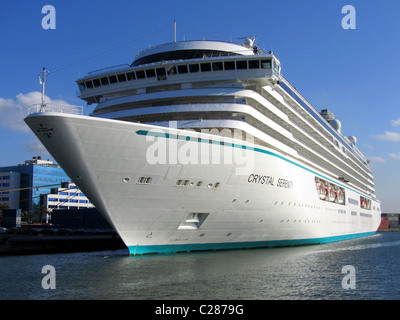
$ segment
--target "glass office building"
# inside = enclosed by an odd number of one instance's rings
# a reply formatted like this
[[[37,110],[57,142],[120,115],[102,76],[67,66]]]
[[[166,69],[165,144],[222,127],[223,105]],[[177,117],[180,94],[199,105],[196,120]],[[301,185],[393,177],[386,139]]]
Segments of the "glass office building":
[[[11,177],[13,173],[19,173],[19,186],[16,188],[16,184],[14,183],[11,189],[11,183],[7,182],[7,186],[0,185],[0,204],[6,204],[8,199],[9,208],[21,209],[22,211],[29,210],[33,213],[40,207],[40,198],[42,194],[47,194],[51,193],[51,189],[61,185],[64,182],[70,182],[71,180],[61,167],[49,160],[43,160],[38,156],[19,165],[4,167],[0,167],[0,172],[2,176]],[[15,201],[10,201],[11,198],[15,199],[17,198],[14,193],[18,193],[18,206],[16,206]],[[16,189],[21,189],[20,190],[12,191]]]

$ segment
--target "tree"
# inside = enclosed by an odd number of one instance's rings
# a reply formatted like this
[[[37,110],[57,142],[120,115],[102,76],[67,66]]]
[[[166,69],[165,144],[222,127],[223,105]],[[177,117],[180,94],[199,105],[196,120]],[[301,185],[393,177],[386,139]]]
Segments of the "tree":
[[[21,213],[21,221],[27,222],[29,224],[33,223],[32,222],[32,212],[30,210],[26,210]]]
[[[2,222],[3,214],[3,212],[1,211],[8,209],[9,209],[9,204],[5,203],[6,204],[0,204],[0,222]]]

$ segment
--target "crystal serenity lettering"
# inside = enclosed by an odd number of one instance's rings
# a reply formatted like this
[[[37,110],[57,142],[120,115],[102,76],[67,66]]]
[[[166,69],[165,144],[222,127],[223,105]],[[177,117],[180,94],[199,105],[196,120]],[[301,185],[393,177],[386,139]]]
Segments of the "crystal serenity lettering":
[[[286,179],[282,178],[278,178],[271,176],[268,175],[250,174],[248,178],[248,182],[251,183],[274,186],[284,188],[293,189],[293,181]]]

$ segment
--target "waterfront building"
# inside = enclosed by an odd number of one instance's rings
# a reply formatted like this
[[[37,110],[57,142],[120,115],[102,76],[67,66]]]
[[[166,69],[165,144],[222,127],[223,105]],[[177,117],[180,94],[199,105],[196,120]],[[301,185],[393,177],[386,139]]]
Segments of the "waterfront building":
[[[74,183],[70,182],[63,182],[60,188],[52,188],[50,194],[43,194],[41,197],[41,203],[48,213],[46,218],[46,222],[49,222],[49,218],[51,218],[51,213],[56,209],[60,209],[65,210],[74,209],[93,208],[94,206],[90,201],[78,188]]]
[[[0,206],[8,205],[8,209],[18,209],[20,200],[20,192],[12,192],[9,190],[19,189],[20,185],[20,181],[21,175],[19,172],[7,171],[3,171],[5,172],[0,172]]]
[[[14,166],[0,167],[0,204],[8,204],[10,209],[20,209],[23,211],[28,211],[35,212],[40,206],[40,198],[42,194],[49,194],[54,187],[64,182],[70,182],[71,180],[61,167],[49,160],[43,160],[38,156],[24,162],[26,163]]]
[[[62,183],[60,188],[52,188],[51,193],[42,195],[42,200],[41,202],[44,207],[49,210],[60,209],[75,209],[90,208],[94,207],[90,201],[74,183],[70,182],[65,182],[67,183]]]

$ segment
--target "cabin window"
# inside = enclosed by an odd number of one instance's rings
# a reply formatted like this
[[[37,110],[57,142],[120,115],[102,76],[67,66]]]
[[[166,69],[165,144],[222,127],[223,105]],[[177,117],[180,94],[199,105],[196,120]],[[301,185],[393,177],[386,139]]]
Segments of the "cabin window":
[[[271,69],[271,60],[261,60],[261,67],[264,69]]]
[[[147,78],[154,77],[155,77],[155,70],[153,69],[148,69],[146,70],[145,70]]]
[[[236,61],[237,70],[238,69],[247,69],[247,60],[238,60],[240,61]]]
[[[167,78],[166,76],[166,72],[165,68],[157,68],[156,71],[157,76],[158,80],[166,80]]]
[[[126,81],[126,77],[124,73],[122,74],[118,74],[117,77],[119,82],[124,82]],[[133,74],[134,76],[134,73]]]
[[[235,62],[233,61],[226,61],[225,63],[224,61],[224,66],[225,70],[234,70],[235,68]]]
[[[167,67],[167,71],[168,75],[172,75],[177,74],[177,69],[175,65],[173,66],[171,66]]]
[[[183,74],[188,73],[187,65],[178,65],[178,70],[179,74]]]
[[[199,65],[197,64],[190,64],[189,66],[189,70],[191,73],[198,72],[199,72]]]
[[[100,81],[99,79],[93,79],[93,81],[94,87],[98,87],[101,86]]]
[[[279,72],[280,71],[280,67],[278,63],[274,60],[273,62],[273,66],[276,71]]]
[[[221,62],[213,62],[212,65],[213,71],[216,71],[223,70],[223,63]]]
[[[260,67],[260,61],[258,60],[249,60],[249,69],[259,69]]]
[[[109,83],[108,78],[106,77],[104,77],[99,80],[101,80],[101,84],[104,85],[108,85]]]
[[[112,84],[117,83],[117,79],[116,75],[111,75],[113,76],[109,76],[109,80],[110,84]]]
[[[211,64],[209,63],[201,63],[200,66],[201,66],[201,70],[202,72],[206,72],[211,71]]]
[[[137,79],[143,79],[145,78],[145,74],[144,70],[138,70],[137,72],[136,70],[136,75]]]
[[[85,82],[86,88],[93,88],[93,85],[92,81],[87,81]]]
[[[134,72],[129,72],[131,73],[127,73],[127,79],[128,81],[135,80],[136,79],[135,74]]]
[[[86,89],[85,83],[83,82],[79,82],[81,83],[78,83],[79,88],[81,91]],[[1,181],[1,176],[0,179]]]
[[[166,71],[165,68],[158,68],[157,67],[156,72],[158,76],[161,75],[166,75]]]

